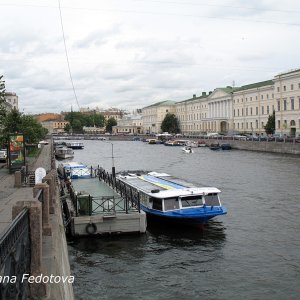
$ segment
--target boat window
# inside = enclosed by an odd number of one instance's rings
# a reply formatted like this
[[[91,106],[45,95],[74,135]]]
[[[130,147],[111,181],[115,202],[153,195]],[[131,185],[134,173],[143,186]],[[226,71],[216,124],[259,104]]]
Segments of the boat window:
[[[179,204],[178,197],[174,197],[172,198],[165,198],[164,201],[164,208],[165,212],[167,210],[179,209]]]
[[[153,201],[152,207],[153,209],[162,211],[162,199],[160,199],[152,197],[152,203]]]
[[[220,205],[219,198],[217,193],[211,193],[207,195],[205,195],[205,204],[209,206],[218,206]]]
[[[181,203],[182,207],[199,206],[201,206],[203,204],[202,201],[202,195],[194,195],[196,196],[192,196],[182,197],[181,199]]]

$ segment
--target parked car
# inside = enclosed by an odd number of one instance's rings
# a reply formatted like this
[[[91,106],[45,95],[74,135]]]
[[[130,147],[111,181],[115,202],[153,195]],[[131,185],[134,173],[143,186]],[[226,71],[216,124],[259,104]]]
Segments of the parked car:
[[[1,149],[0,152],[0,162],[6,162],[7,156],[7,150],[5,149]]]

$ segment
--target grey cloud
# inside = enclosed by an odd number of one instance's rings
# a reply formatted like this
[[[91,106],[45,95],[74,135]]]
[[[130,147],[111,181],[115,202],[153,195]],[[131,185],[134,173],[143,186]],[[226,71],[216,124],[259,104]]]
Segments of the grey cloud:
[[[106,30],[101,30],[95,31],[91,33],[84,38],[74,43],[74,47],[77,48],[87,48],[93,46],[101,46],[105,44],[114,36],[120,33],[120,31],[119,26],[115,26],[111,28]]]

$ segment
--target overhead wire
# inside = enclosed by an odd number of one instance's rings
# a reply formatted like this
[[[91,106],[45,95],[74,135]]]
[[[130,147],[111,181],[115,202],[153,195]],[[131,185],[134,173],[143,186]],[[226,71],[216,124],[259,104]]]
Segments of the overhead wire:
[[[65,53],[68,69],[71,83],[75,98],[76,102],[78,106],[79,111],[80,109],[80,107],[78,99],[75,88],[71,71],[70,65],[67,48],[66,43],[65,35],[64,30],[62,15],[61,9],[60,0],[58,0],[59,8],[60,17],[62,33],[64,45],[65,51]]]

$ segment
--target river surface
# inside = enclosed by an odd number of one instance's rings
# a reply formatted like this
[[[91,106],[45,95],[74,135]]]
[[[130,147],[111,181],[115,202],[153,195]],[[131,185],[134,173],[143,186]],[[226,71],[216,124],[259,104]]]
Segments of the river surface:
[[[84,141],[85,150],[75,150],[75,156],[72,160],[95,166],[99,165],[110,171],[112,164],[112,149],[116,171],[127,170],[150,170],[166,172],[200,185],[217,187],[222,191],[221,198],[222,203],[228,210],[228,214],[214,218],[203,230],[197,229],[166,228],[165,226],[148,227],[147,233],[140,235],[92,239],[81,239],[69,243],[69,252],[72,273],[75,277],[74,291],[76,299],[270,299],[300,299],[300,157],[286,155],[235,150],[229,151],[212,151],[206,148],[196,148],[193,154],[182,153],[181,147],[167,147],[163,145],[149,145],[141,142],[123,141],[106,142],[100,141]]]

